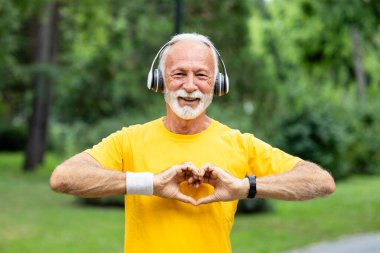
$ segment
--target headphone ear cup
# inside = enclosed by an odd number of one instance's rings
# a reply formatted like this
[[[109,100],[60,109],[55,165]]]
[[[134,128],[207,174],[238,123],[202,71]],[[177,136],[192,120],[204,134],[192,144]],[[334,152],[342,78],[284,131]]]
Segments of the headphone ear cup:
[[[214,86],[214,95],[218,96],[222,96],[223,95],[227,93],[225,92],[228,92],[226,88],[225,78],[223,74],[222,73],[218,73],[216,77],[216,78]]]
[[[147,88],[151,90],[152,90],[153,78],[153,76],[152,71],[149,71],[147,81]]]
[[[164,86],[163,77],[161,71],[158,69],[154,69],[153,72],[152,76],[150,79],[152,80],[149,80],[149,77],[151,73],[149,73],[148,78],[148,88],[153,91],[156,92],[162,93],[164,90]]]

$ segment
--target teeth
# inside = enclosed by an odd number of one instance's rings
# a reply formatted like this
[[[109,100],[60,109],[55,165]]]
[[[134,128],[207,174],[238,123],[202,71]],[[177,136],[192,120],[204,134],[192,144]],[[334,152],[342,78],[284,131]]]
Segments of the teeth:
[[[194,101],[198,99],[196,98],[191,98],[185,97],[181,97],[183,100],[188,101]]]

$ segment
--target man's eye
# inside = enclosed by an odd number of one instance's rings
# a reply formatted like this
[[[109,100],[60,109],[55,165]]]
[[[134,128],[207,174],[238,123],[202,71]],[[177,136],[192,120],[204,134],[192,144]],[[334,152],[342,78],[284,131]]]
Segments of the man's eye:
[[[205,79],[209,77],[205,74],[197,74],[197,77],[203,79]]]

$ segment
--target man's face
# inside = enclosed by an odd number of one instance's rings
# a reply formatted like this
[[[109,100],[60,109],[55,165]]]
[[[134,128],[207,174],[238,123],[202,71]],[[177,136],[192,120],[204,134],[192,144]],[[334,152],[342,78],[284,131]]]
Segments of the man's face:
[[[180,41],[171,46],[166,54],[164,75],[165,85],[165,99],[173,112],[178,116],[184,119],[194,119],[204,112],[212,100],[213,94],[214,72],[214,61],[211,50],[208,46],[201,42],[187,41]]]

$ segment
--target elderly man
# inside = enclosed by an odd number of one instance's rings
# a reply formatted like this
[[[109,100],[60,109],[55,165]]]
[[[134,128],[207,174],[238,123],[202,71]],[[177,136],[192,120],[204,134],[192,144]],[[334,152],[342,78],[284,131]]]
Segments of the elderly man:
[[[238,200],[250,197],[279,199],[284,200],[306,200],[331,194],[335,187],[334,181],[330,174],[315,164],[290,155],[269,145],[249,134],[243,134],[222,124],[206,115],[206,108],[210,105],[214,93],[218,95],[228,92],[228,78],[223,62],[224,74],[218,72],[219,54],[207,37],[197,34],[180,34],[172,38],[159,52],[156,57],[160,54],[160,68],[149,73],[148,86],[152,90],[165,92],[167,116],[141,125],[130,126],[112,134],[90,149],[76,155],[59,165],[52,174],[50,183],[52,190],[84,197],[99,197],[115,195],[125,195],[125,252],[166,252],[200,252],[231,252],[230,235]]]

